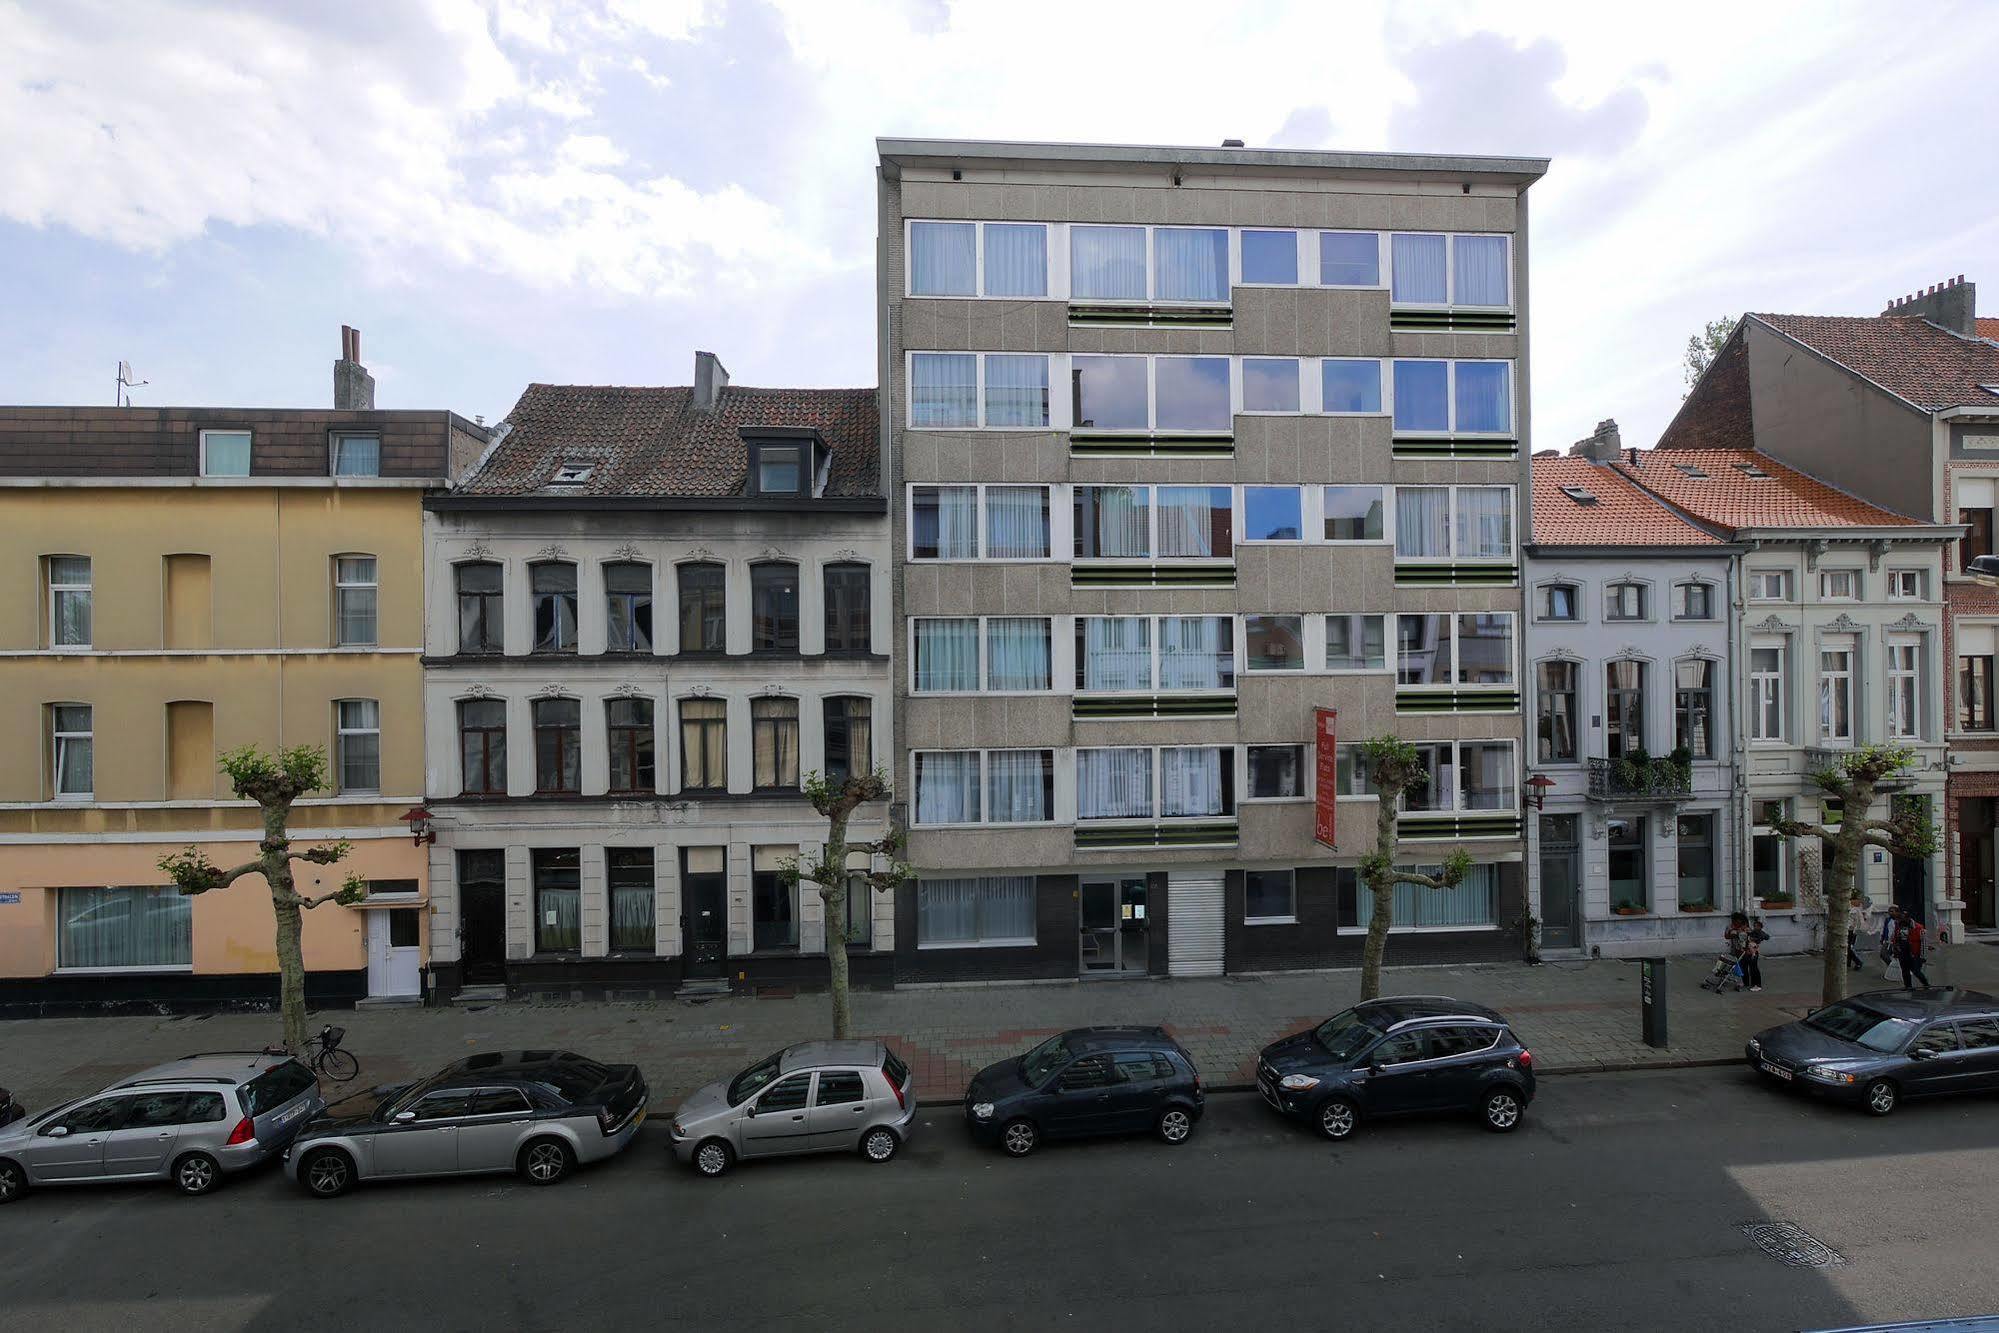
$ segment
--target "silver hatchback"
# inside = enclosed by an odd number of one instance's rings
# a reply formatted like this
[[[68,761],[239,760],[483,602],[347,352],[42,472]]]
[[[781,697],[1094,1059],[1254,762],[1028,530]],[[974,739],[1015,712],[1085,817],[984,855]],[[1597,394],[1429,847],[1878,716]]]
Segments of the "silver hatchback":
[[[224,1175],[242,1171],[280,1152],[324,1104],[314,1074],[296,1059],[280,1052],[219,1052],[190,1056],[140,1072],[101,1091],[0,1126],[0,1203],[12,1202],[33,1186],[170,1179],[183,1194],[206,1194]]]
[[[709,1177],[723,1175],[736,1160],[820,1152],[857,1151],[870,1162],[888,1162],[910,1134],[916,1111],[913,1077],[907,1065],[877,1040],[812,1041],[786,1048],[749,1067],[730,1081],[712,1083],[693,1094],[677,1111],[670,1132],[676,1159]]]

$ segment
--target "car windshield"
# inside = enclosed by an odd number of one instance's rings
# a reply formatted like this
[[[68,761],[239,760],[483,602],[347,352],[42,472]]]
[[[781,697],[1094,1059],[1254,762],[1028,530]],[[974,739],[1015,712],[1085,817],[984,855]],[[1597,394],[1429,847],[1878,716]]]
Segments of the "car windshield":
[[[1894,1017],[1847,1000],[1823,1008],[1804,1020],[1806,1026],[1877,1051],[1888,1052],[1899,1050],[1910,1038],[1917,1026],[1913,1021]]]
[[[1060,1034],[1048,1039],[1021,1057],[1021,1073],[1024,1080],[1031,1086],[1037,1087],[1057,1070],[1067,1064],[1073,1057],[1073,1053]]]
[[[611,1074],[608,1068],[593,1061],[578,1058],[551,1062],[534,1072],[533,1081],[558,1095],[562,1100],[573,1103],[610,1080]]]
[[[779,1075],[782,1052],[778,1052],[751,1066],[738,1075],[730,1084],[727,1094],[728,1103],[732,1106],[740,1106],[759,1090],[771,1082]]]
[[[1348,1060],[1355,1057],[1382,1034],[1366,1023],[1354,1009],[1348,1009],[1323,1023],[1313,1032],[1316,1039],[1336,1060]]]

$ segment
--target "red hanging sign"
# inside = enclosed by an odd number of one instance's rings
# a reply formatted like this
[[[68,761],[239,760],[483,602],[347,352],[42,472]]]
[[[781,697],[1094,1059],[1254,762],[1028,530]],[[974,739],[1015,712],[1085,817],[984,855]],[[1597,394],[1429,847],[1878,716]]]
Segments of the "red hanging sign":
[[[1336,737],[1337,709],[1317,708],[1315,712],[1316,777],[1315,840],[1330,848],[1336,848],[1336,806],[1338,794],[1338,771]]]

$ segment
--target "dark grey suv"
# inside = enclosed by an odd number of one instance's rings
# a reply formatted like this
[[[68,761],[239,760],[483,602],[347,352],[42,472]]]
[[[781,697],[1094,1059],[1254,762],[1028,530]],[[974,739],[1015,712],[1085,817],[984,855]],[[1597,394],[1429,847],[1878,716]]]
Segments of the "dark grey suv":
[[[1893,1111],[1903,1098],[1999,1090],[1999,1000],[1985,993],[1952,989],[1873,991],[1814,1011],[1803,1020],[1765,1030],[1748,1040],[1744,1054],[1750,1066],[1771,1080],[1884,1115]]]
[[[1501,1015],[1485,1006],[1440,996],[1404,996],[1368,1000],[1308,1030],[1265,1047],[1257,1065],[1257,1086],[1265,1101],[1282,1114],[1312,1123],[1327,1139],[1344,1140],[1367,1118],[1420,1113],[1476,1113],[1488,1129],[1505,1133],[1517,1128],[1535,1091],[1533,1059]]]

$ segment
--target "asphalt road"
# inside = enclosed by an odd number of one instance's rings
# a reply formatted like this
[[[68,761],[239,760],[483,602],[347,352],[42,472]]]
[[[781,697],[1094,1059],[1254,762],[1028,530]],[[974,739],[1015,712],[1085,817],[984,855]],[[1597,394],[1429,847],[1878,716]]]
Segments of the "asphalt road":
[[[232,1182],[204,1200],[127,1186],[41,1191],[0,1212],[0,1308],[10,1329],[565,1329],[622,1326],[703,1329],[1158,1329],[1260,1324],[1408,1329],[1533,1328],[1808,1329],[1999,1309],[1990,1238],[1999,1231],[1999,1097],[1906,1106],[1885,1122],[1764,1089],[1746,1071],[1713,1069],[1547,1078],[1523,1129],[1504,1137],[1459,1120],[1373,1125],[1337,1149],[1279,1121],[1250,1095],[1216,1096],[1193,1141],[1177,1149],[1145,1139],[1051,1146],[1018,1163],[969,1146],[951,1111],[928,1111],[906,1151],[886,1167],[843,1156],[746,1166],[715,1182],[674,1166],[656,1120],[623,1156],[544,1191],[500,1177],[368,1187],[336,1201],[309,1200],[273,1171]],[[1799,1224],[1845,1258],[1838,1268],[1794,1269],[1762,1253],[1740,1226],[1771,1219]]]

